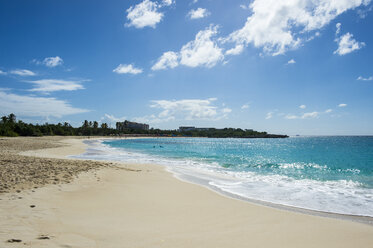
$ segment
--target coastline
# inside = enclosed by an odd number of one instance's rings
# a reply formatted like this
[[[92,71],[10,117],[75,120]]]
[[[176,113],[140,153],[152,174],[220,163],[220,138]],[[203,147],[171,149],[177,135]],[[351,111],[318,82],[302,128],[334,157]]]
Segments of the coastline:
[[[77,178],[68,184],[49,185],[38,189],[33,192],[27,190],[18,194],[10,193],[0,195],[0,224],[1,242],[11,239],[21,239],[26,246],[47,247],[194,247],[245,247],[249,246],[262,247],[367,247],[373,243],[373,226],[337,218],[327,218],[265,206],[224,196],[202,186],[181,181],[165,170],[163,166],[115,163],[118,167],[107,167],[97,170],[80,173]],[[61,159],[69,155],[79,154],[85,151],[86,146],[81,139],[64,140],[66,146],[23,152],[22,155]],[[5,247],[14,247],[12,243],[4,243]],[[37,239],[44,235],[50,239]],[[36,208],[30,208],[30,204],[35,204]]]
[[[373,217],[360,215],[343,214],[339,213],[328,212],[309,209],[293,206],[291,206],[264,201],[245,197],[225,191],[224,191],[219,188],[209,184],[205,183],[199,183],[195,181],[197,179],[184,179],[178,176],[174,175],[178,180],[188,183],[195,184],[210,190],[215,193],[222,195],[222,196],[256,205],[275,209],[292,212],[308,215],[321,217],[326,218],[339,219],[343,220],[356,222],[365,224],[373,226]]]
[[[195,184],[208,189],[214,192],[230,198],[241,200],[250,203],[282,210],[289,211],[311,215],[329,218],[340,219],[358,222],[370,225],[373,225],[373,217],[366,215],[358,215],[345,213],[331,212],[296,206],[278,203],[242,196],[241,195],[222,190],[222,189],[210,183],[209,184],[210,180],[190,174],[183,174],[178,172],[174,170],[172,166],[170,168],[169,163],[156,162],[152,162],[149,164],[156,164],[161,166],[179,180],[183,181],[183,182]],[[98,147],[96,147],[95,141],[99,140],[102,141],[106,141],[118,139],[119,138],[100,138],[98,139],[87,139],[83,141],[87,148],[86,153],[91,153],[87,151],[90,150],[94,153]],[[127,137],[123,139],[140,139],[151,138],[153,137]],[[94,158],[93,156],[92,160],[100,159],[96,161],[103,161],[118,162],[118,160],[102,160],[99,158]],[[84,157],[78,156],[79,159],[86,159],[90,157],[88,154],[88,157]],[[121,161],[118,163],[131,163],[133,162],[127,161]],[[157,137],[160,138],[169,138],[167,137]],[[175,137],[176,140],[181,137]],[[150,162],[142,162],[148,164]]]

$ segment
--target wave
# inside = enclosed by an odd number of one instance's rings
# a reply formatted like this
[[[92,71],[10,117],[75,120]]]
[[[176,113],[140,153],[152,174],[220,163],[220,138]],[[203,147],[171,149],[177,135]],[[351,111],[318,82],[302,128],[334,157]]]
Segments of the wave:
[[[98,141],[89,141],[89,147],[86,153],[73,157],[87,159],[121,161],[130,163],[153,164],[165,165],[167,169],[180,179],[202,184],[211,188],[216,188],[223,192],[239,196],[244,198],[295,207],[318,211],[352,215],[368,216],[373,217],[373,189],[369,188],[363,187],[361,183],[351,180],[328,180],[324,181],[304,178],[295,178],[284,175],[276,174],[263,174],[253,171],[242,171],[232,170],[223,166],[216,162],[207,162],[202,159],[195,159],[185,158],[181,159],[165,157],[158,155],[151,155],[143,153],[135,152],[121,148],[115,148]],[[282,163],[277,166],[281,169],[298,169],[311,168],[319,170],[328,170],[327,166],[315,164],[295,163]],[[357,169],[351,173],[360,173]]]

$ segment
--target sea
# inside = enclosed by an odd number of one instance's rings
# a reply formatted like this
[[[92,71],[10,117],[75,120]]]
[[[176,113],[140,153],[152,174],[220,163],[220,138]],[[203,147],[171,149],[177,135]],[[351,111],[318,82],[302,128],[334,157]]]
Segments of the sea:
[[[347,215],[368,216],[373,218],[373,136],[319,136],[305,137],[301,136],[281,139],[195,138],[149,138],[98,140],[88,141],[89,149],[77,158],[119,161],[132,163],[153,164],[163,165],[179,179],[201,184],[214,190],[244,199],[309,210]]]

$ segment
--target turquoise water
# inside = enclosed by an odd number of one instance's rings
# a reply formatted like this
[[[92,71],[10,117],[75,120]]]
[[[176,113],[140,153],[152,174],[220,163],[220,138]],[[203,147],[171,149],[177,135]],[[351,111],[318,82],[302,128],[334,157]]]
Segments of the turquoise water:
[[[166,165],[168,169],[181,178],[188,179],[193,178],[206,185],[241,197],[309,209],[336,213],[373,216],[373,137],[293,137],[286,139],[219,139],[197,138],[159,138],[115,140],[106,141],[96,147],[96,151],[89,155],[102,158],[145,163],[157,163]]]

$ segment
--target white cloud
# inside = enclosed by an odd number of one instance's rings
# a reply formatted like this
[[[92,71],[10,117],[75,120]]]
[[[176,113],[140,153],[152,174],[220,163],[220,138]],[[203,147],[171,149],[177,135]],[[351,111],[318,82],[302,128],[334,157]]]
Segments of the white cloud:
[[[198,19],[206,17],[210,15],[210,12],[206,9],[202,8],[198,8],[194,10],[193,9],[189,11],[188,15],[190,19]]]
[[[163,110],[159,115],[159,117],[167,117],[171,116],[175,117],[180,114],[184,115],[186,120],[201,119],[207,119],[214,118],[217,114],[217,107],[211,105],[212,101],[208,100],[198,100],[190,99],[192,100],[186,99],[188,100],[171,101],[165,100],[153,101],[152,108],[158,108]]]
[[[187,66],[192,67],[202,66],[211,67],[215,66],[217,62],[224,60],[224,56],[222,53],[222,49],[217,46],[216,42],[210,39],[217,34],[217,26],[211,26],[204,30],[198,32],[194,40],[189,42],[181,48],[180,55],[180,64]]]
[[[254,0],[249,6],[252,14],[248,17],[246,23],[242,28],[231,33],[226,40],[238,44],[246,45],[251,44],[258,48],[263,48],[264,52],[274,55],[282,54],[291,49],[295,49],[302,45],[307,39],[310,33],[319,30],[329,23],[338,16],[348,10],[370,3],[370,0],[293,0],[286,1],[270,0]]]
[[[286,119],[311,119],[318,118],[320,114],[320,113],[315,111],[315,112],[304,113],[304,114],[299,116],[291,114],[286,115],[285,118]]]
[[[157,123],[164,122],[177,119],[182,120],[215,120],[223,118],[227,116],[232,110],[226,107],[221,109],[214,105],[213,102],[217,100],[216,98],[211,98],[207,99],[195,99],[173,100],[160,100],[152,101],[151,108],[161,109],[161,111],[158,115],[154,115],[145,117],[142,117],[142,121],[153,123]],[[141,119],[137,118],[136,120],[138,121]]]
[[[287,64],[295,64],[297,62],[293,59],[292,59],[288,61]]]
[[[337,106],[339,107],[346,107],[348,105],[344,103],[342,103]]]
[[[175,118],[171,116],[171,117],[164,118],[160,118],[153,114],[151,115],[149,115],[141,117],[135,117],[130,120],[132,120],[136,122],[142,123],[157,124],[166,122],[174,120]]]
[[[241,9],[246,10],[250,8],[250,6],[242,4],[240,6]]]
[[[35,117],[54,117],[61,118],[62,116],[82,113],[89,112],[89,110],[72,107],[69,103],[63,100],[59,100],[55,98],[29,96],[13,94],[0,91],[0,111],[2,115],[6,114],[13,113],[20,116]]]
[[[180,53],[169,51],[165,53],[160,57],[155,65],[153,65],[152,70],[157,70],[169,68],[174,68],[179,65],[184,65],[189,67],[193,67],[204,66],[209,68],[215,66],[218,62],[223,60],[224,56],[222,52],[222,49],[218,47],[215,40],[211,38],[217,34],[217,26],[212,26],[212,25],[207,28],[198,32],[194,40],[189,42],[181,48]]]
[[[66,91],[73,91],[81,89],[85,89],[84,88],[82,84],[83,81],[64,80],[54,79],[41,79],[43,80],[28,81],[26,81],[35,85],[36,86],[28,91],[32,91],[43,92]]]
[[[231,113],[232,111],[232,109],[228,108],[223,108],[222,111],[222,113]]]
[[[241,53],[242,53],[242,52],[244,48],[245,47],[241,44],[237,44],[235,47],[230,49],[225,52],[226,55],[237,55]]]
[[[114,127],[115,129],[116,122],[122,122],[126,120],[126,117],[122,116],[124,117],[116,117],[113,115],[108,114],[104,114],[104,116],[100,118],[100,123],[105,123],[109,124],[110,127]]]
[[[249,104],[245,104],[241,106],[241,109],[247,109],[251,106]]]
[[[265,119],[267,119],[267,120],[272,118],[273,116],[273,112],[268,112],[266,115]]]
[[[15,70],[10,71],[11,74],[22,76],[34,76],[37,74],[29,70],[23,69],[17,69]]]
[[[7,73],[1,70],[0,71],[0,75],[6,75]]]
[[[328,109],[324,111],[326,112],[324,113],[330,113],[334,110],[330,109]]]
[[[283,114],[285,119],[293,120],[296,119],[314,119],[318,118],[322,115],[324,114],[328,114],[332,112],[334,110],[330,109],[327,109],[327,110],[319,112],[317,111],[304,113],[299,115],[290,114],[284,115],[286,114]],[[307,107],[304,105],[300,105],[299,108],[304,109]]]
[[[127,18],[130,22],[125,25],[131,27],[132,26],[136,28],[143,28],[148,26],[154,28],[155,28],[157,23],[161,21],[163,17],[163,13],[158,12],[158,10],[160,6],[155,2],[153,2],[149,0],[145,0],[140,3],[127,9]]]
[[[316,32],[308,37],[309,38],[305,38],[303,42],[307,42],[311,41],[317,37],[321,36],[321,33],[318,31]]]
[[[361,19],[367,18],[366,17],[368,14],[368,12],[372,11],[373,7],[373,6],[368,7],[370,8],[363,9],[359,9],[358,8],[357,13]]]
[[[372,81],[373,80],[373,76],[371,76],[367,78],[365,78],[361,76],[360,75],[357,79],[357,80],[364,81]]]
[[[57,57],[48,57],[43,60],[43,64],[47,66],[48,67],[55,67],[61,65],[62,65],[63,61],[59,56],[55,56]]]
[[[140,68],[136,68],[131,64],[121,64],[112,71],[118,74],[139,74],[143,72],[144,71]]]
[[[162,0],[162,4],[165,6],[169,6],[173,4],[175,2],[172,0]]]
[[[285,116],[285,119],[298,119],[299,117],[295,115],[289,114]]]
[[[160,70],[170,68],[174,68],[179,65],[178,58],[178,54],[174,52],[170,51],[166,52],[165,52],[152,67],[151,69],[154,71],[155,70]]]
[[[113,115],[105,114],[104,117],[101,118],[101,120],[107,119],[108,120],[112,122],[121,122],[126,120],[126,117],[116,117]]]
[[[301,117],[301,119],[307,119],[318,118],[319,116],[319,112],[314,111],[316,112],[304,113]]]
[[[336,35],[340,33],[341,27],[341,23],[337,23],[336,26]]]
[[[225,118],[225,120],[232,111],[233,110],[227,107],[226,107],[222,109],[220,114],[219,115],[221,116],[217,116],[216,119],[220,119]]]
[[[57,56],[55,57],[48,57],[41,61],[37,59],[33,59],[31,62],[37,65],[44,65],[48,67],[55,67],[63,64],[63,59],[61,57]]]
[[[338,48],[335,52],[334,50],[334,54],[343,55],[350,53],[356,50],[358,50],[365,46],[365,43],[363,42],[359,42],[354,39],[353,40],[353,35],[349,33],[346,33],[346,34],[340,37],[335,40],[338,44]]]

